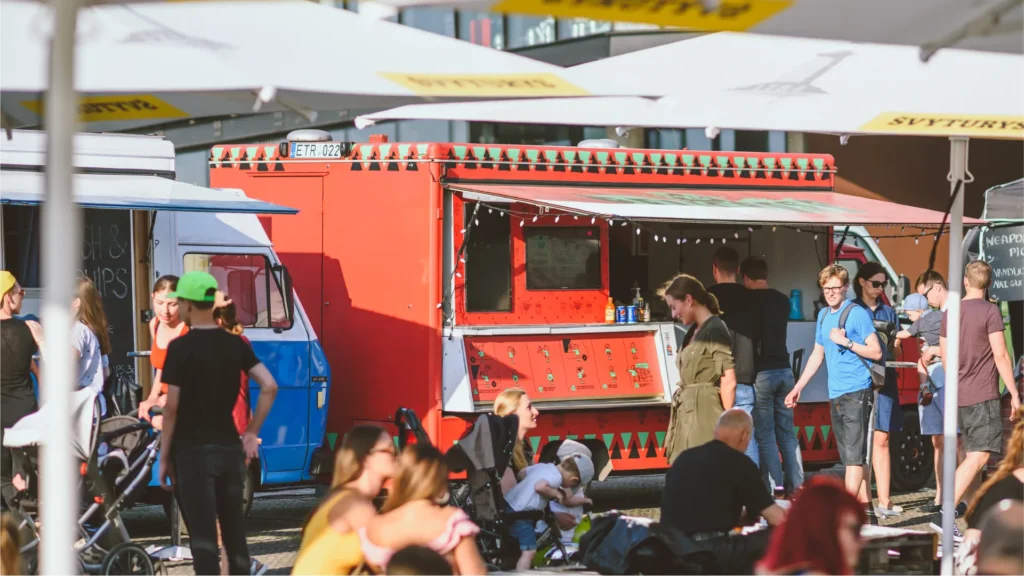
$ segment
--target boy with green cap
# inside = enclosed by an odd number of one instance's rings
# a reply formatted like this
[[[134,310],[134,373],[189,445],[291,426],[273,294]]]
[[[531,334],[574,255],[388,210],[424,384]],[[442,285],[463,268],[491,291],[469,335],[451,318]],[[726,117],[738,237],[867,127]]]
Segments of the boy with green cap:
[[[199,574],[220,574],[217,526],[219,518],[230,574],[249,574],[250,566],[245,536],[243,505],[243,491],[246,459],[257,457],[259,430],[271,408],[277,391],[277,384],[267,368],[257,359],[250,346],[239,337],[220,328],[213,318],[217,289],[217,280],[207,272],[193,271],[182,276],[170,298],[177,298],[182,317],[191,327],[191,331],[169,343],[162,381],[168,385],[161,450],[160,483],[166,489],[171,490],[169,481],[173,476],[177,497],[188,522],[195,571]],[[232,415],[243,371],[260,385],[260,395],[250,424],[240,442]]]

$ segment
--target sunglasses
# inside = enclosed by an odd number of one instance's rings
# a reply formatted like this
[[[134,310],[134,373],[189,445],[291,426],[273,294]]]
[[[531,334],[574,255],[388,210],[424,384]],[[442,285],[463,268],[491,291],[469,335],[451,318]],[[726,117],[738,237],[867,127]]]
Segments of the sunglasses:
[[[867,283],[877,289],[885,286],[889,283],[888,282],[887,280],[880,281],[868,280]]]

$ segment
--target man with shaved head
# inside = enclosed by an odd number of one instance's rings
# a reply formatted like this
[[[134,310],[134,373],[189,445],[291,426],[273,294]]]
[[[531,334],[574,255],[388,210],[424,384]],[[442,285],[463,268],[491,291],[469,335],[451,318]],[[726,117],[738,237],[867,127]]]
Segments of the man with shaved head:
[[[1017,575],[1024,574],[1024,505],[1019,501],[1007,499],[1000,502],[988,512],[981,524],[982,535],[977,552],[978,574],[1009,575]]]
[[[741,409],[731,409],[721,414],[716,427],[714,441],[681,452],[666,475],[661,511],[661,524],[679,530],[692,540],[711,549],[715,553],[719,573],[751,573],[753,565],[762,555],[767,546],[769,531],[762,530],[743,537],[728,534],[745,517],[752,522],[761,516],[772,526],[780,525],[785,515],[784,510],[776,504],[767,490],[759,469],[744,453],[752,437],[753,423],[750,415]]]

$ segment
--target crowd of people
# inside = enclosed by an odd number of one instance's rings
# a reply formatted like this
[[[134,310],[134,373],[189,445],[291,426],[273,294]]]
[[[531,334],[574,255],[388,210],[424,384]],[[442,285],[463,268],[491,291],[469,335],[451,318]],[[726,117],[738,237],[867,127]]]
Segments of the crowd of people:
[[[872,516],[896,516],[905,512],[891,500],[888,439],[902,424],[895,372],[884,367],[898,345],[919,341],[922,353],[918,364],[920,433],[931,437],[936,459],[937,496],[928,510],[938,512],[943,490],[952,490],[969,527],[959,562],[982,573],[1020,573],[1021,504],[1024,497],[1024,423],[998,309],[984,297],[993,275],[987,264],[973,261],[965,271],[960,357],[960,392],[954,403],[943,398],[949,288],[939,273],[927,271],[901,307],[913,322],[892,343],[880,335],[878,324],[897,324],[897,312],[884,301],[886,271],[869,262],[853,278],[838,264],[824,268],[817,279],[826,304],[817,315],[814,348],[797,380],[786,347],[790,301],[769,285],[768,263],[755,255],[740,262],[735,250],[725,246],[714,255],[712,287],[681,273],[659,291],[675,320],[689,327],[676,358],[681,382],[674,394],[664,450],[669,462],[659,521],[714,555],[720,573],[853,573],[859,560],[862,527]],[[249,574],[258,569],[246,547],[242,491],[249,460],[257,455],[259,431],[274,402],[277,384],[244,337],[231,300],[205,271],[158,279],[152,297],[156,316],[150,325],[155,382],[138,413],[162,433],[159,474],[161,486],[174,492],[188,526],[196,573]],[[411,444],[399,453],[397,440],[381,427],[360,424],[346,434],[336,454],[331,490],[306,521],[294,573],[477,574],[488,569],[476,542],[481,530],[465,510],[451,504],[446,456],[429,444]],[[516,432],[509,459],[496,470],[506,510],[512,513],[550,510],[555,537],[570,543],[590,501],[585,492],[596,473],[591,451],[570,439],[559,448],[556,461],[535,464],[526,435],[537,426],[538,411],[524,389],[504,389],[494,402],[494,415],[508,420]],[[9,272],[0,272],[4,429],[38,409],[32,378],[38,378],[44,331],[36,321],[17,319],[25,292]],[[843,481],[818,476],[805,484],[793,424],[795,403],[823,363],[827,366],[833,433],[846,474]],[[79,369],[78,387],[96,391],[100,413],[108,411],[104,396],[110,346],[100,297],[90,279],[82,278],[71,306],[76,321],[72,341]],[[964,454],[953,487],[941,483],[943,411],[956,405]],[[1016,426],[998,470],[968,499],[969,488],[994,454],[1004,453],[998,378],[1005,381]],[[521,518],[506,527],[520,548],[516,570],[527,571],[537,562],[538,534],[548,526]],[[4,502],[24,487],[25,477],[6,449],[2,450]],[[864,470],[873,466],[878,500],[874,506]],[[249,409],[249,378],[260,385],[255,410]],[[4,573],[9,571],[11,536],[4,530]],[[738,534],[735,527],[760,523],[763,529]],[[846,299],[851,282],[857,299]],[[387,499],[377,501],[387,484]]]

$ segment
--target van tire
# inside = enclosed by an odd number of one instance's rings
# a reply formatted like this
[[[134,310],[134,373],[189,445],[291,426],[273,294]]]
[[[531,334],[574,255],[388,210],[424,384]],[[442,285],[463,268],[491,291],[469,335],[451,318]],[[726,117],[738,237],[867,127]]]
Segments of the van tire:
[[[917,491],[924,487],[933,474],[933,450],[929,437],[921,435],[916,405],[903,410],[903,426],[901,432],[894,433],[890,439],[890,450],[892,485],[896,490],[905,491]]]

